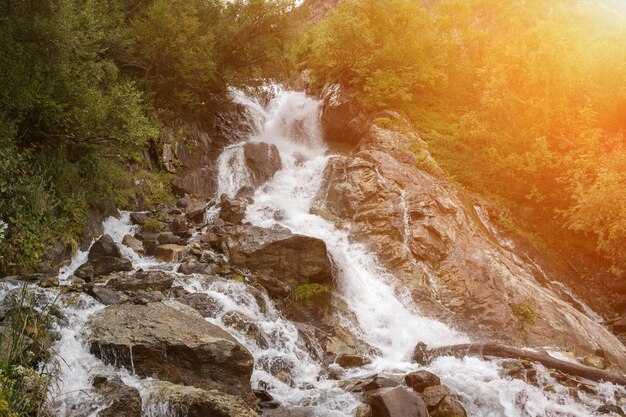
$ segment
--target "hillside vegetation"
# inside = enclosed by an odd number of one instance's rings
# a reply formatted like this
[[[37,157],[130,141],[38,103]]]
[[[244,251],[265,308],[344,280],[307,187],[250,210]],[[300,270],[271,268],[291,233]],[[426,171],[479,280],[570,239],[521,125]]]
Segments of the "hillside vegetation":
[[[626,17],[594,4],[567,0],[547,1],[441,0],[427,9],[413,0],[347,0],[317,25],[311,26],[291,52],[295,67],[310,70],[316,87],[336,81],[350,88],[355,98],[368,110],[395,109],[409,116],[431,146],[431,151],[451,178],[508,206],[536,245],[542,249],[555,244],[573,253],[600,253],[618,276],[626,270],[626,113]],[[506,217],[500,223],[512,230],[519,228]]]
[[[157,170],[142,175],[151,188],[137,190],[135,178],[148,142],[159,137],[162,122],[178,116],[201,121],[211,117],[212,109],[223,95],[227,85],[259,78],[276,60],[281,48],[285,25],[286,3],[281,1],[157,0],[142,1],[126,0],[5,0],[0,6],[0,170],[0,274],[34,270],[46,246],[56,239],[74,250],[82,233],[89,208],[104,210],[109,202],[123,208],[138,190],[146,194],[169,188],[169,182]],[[146,195],[148,201],[161,197]]]

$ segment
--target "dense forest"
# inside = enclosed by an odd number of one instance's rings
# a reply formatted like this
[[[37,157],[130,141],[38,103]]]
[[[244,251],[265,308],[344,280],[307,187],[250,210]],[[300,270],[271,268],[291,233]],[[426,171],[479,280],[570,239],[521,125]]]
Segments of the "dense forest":
[[[3,0],[0,6],[0,199],[0,271],[8,273],[37,269],[39,259],[47,245],[56,239],[71,250],[76,250],[89,209],[105,210],[110,202],[123,208],[138,190],[149,205],[170,197],[168,175],[155,167],[150,171],[142,169],[142,157],[151,139],[158,139],[163,122],[178,117],[206,121],[230,84],[258,79],[277,58],[284,43],[287,2],[277,1],[162,0],[146,1],[120,0]]]
[[[513,218],[502,216],[501,226],[530,238],[539,248],[557,246],[573,253],[599,254],[614,274],[621,275],[626,268],[626,29],[625,16],[595,4],[573,0],[545,1],[444,0],[425,4],[408,0],[347,0],[315,24],[307,23],[307,2],[297,8],[291,1],[267,0],[150,0],[146,1],[4,0],[0,6],[0,224],[0,271],[7,273],[35,269],[46,246],[54,239],[75,250],[89,209],[103,209],[111,202],[123,208],[140,183],[148,203],[168,198],[169,177],[156,166],[144,170],[145,148],[158,136],[165,120],[182,116],[202,120],[210,117],[229,85],[258,83],[267,78],[285,80],[309,69],[315,90],[327,83],[342,83],[367,112],[390,109],[406,114],[420,132],[449,178],[510,208]]]
[[[395,109],[407,115],[426,139],[438,161],[452,179],[511,208],[518,225],[504,215],[500,222],[508,230],[528,236],[539,248],[557,245],[575,253],[590,253],[595,250],[610,261],[612,271],[619,276],[626,267],[626,74],[626,17],[598,4],[566,0],[551,2],[542,1],[444,0],[427,8],[413,1],[396,0],[384,1],[346,1],[318,25],[306,32],[300,47],[293,52],[298,68],[309,68],[318,84],[336,81],[350,87],[363,106],[372,110]]]

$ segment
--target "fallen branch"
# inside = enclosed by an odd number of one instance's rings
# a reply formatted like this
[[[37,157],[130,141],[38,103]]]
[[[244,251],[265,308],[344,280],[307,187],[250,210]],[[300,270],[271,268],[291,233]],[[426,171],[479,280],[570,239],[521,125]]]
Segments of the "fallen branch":
[[[421,365],[427,365],[435,359],[442,356],[452,356],[461,358],[467,356],[490,357],[513,359],[520,359],[529,361],[539,363],[548,368],[554,369],[573,376],[576,376],[599,382],[604,381],[626,386],[626,376],[587,366],[558,359],[552,357],[545,352],[536,352],[502,345],[492,344],[467,344],[448,346],[430,349],[424,343],[418,343],[414,351],[413,360]]]

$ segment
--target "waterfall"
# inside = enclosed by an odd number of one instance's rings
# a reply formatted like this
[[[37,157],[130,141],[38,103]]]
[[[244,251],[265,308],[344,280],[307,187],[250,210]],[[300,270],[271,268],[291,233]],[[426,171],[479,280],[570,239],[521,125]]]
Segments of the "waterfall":
[[[311,214],[311,206],[323,183],[323,173],[331,155],[322,137],[319,121],[320,103],[302,93],[273,88],[270,100],[265,103],[238,90],[232,90],[233,100],[244,107],[250,134],[224,150],[218,161],[218,197],[222,192],[232,197],[243,187],[250,185],[250,177],[243,159],[243,145],[247,140],[273,143],[279,150],[283,168],[268,182],[255,190],[253,203],[247,208],[245,220],[257,226],[268,227],[278,224],[294,232],[323,240],[336,266],[335,291],[350,311],[349,317],[343,317],[347,328],[372,347],[371,364],[347,371],[344,379],[381,374],[399,377],[420,367],[410,362],[411,351],[419,340],[430,346],[437,346],[468,342],[470,338],[439,321],[424,316],[394,285],[395,280],[366,247],[352,239],[349,229],[343,229],[317,215]],[[318,347],[306,345],[297,324],[283,317],[274,302],[264,294],[252,294],[249,286],[234,280],[206,279],[173,273],[171,264],[163,264],[152,258],[139,256],[123,245],[119,245],[125,257],[132,261],[134,269],[162,269],[176,275],[176,283],[189,291],[208,294],[217,307],[215,314],[206,319],[229,332],[251,352],[255,360],[251,383],[254,388],[265,389],[286,408],[299,409],[318,417],[353,417],[360,402],[357,397],[341,389],[338,381],[329,378]],[[502,375],[501,360],[441,357],[425,368],[435,373],[457,394],[471,417],[589,417],[603,404],[616,404],[615,395],[625,395],[624,389],[608,383],[596,385],[598,396],[590,396],[582,392],[577,400],[540,365],[535,365],[538,377],[537,386]],[[90,394],[92,379],[97,375],[115,375],[141,393],[144,416],[165,417],[172,414],[168,405],[152,402],[154,380],[138,378],[133,372],[107,365],[90,353],[80,332],[88,316],[106,307],[84,293],[77,293],[61,301],[64,322],[58,325],[59,339],[54,348],[58,364],[59,382],[51,388],[49,397],[53,414],[59,416],[96,416],[104,405]],[[119,219],[111,218],[104,222],[104,230],[119,244],[124,235],[135,233],[127,212]],[[259,331],[255,338],[224,323],[228,313],[238,313],[250,318]],[[78,252],[68,266],[59,271],[62,285],[87,258],[87,252]],[[31,285],[32,289],[53,300],[60,293],[60,289],[44,289]],[[16,288],[14,284],[0,280],[0,295]],[[286,369],[288,378],[279,378],[271,369],[273,365]],[[405,214],[405,238],[409,231],[408,203],[403,195]],[[206,218],[213,219],[217,213],[213,208]]]
[[[337,267],[336,290],[346,303],[356,319],[351,328],[356,335],[364,340],[378,352],[372,359],[372,363],[350,373],[353,377],[377,374],[401,375],[418,368],[409,362],[411,352],[419,340],[432,347],[468,342],[469,338],[441,322],[421,315],[415,306],[406,304],[398,289],[394,288],[394,279],[365,247],[350,238],[349,232],[310,212],[312,203],[322,184],[324,170],[330,157],[319,127],[319,103],[302,93],[279,90],[274,98],[265,107],[256,100],[237,91],[233,99],[248,106],[248,117],[254,119],[254,133],[243,140],[260,141],[276,144],[284,166],[269,182],[256,190],[253,203],[247,208],[245,220],[256,226],[269,227],[278,224],[294,232],[323,240]],[[475,358],[460,359],[446,357],[438,359],[428,367],[458,394],[471,416],[500,417],[590,416],[602,402],[587,396],[578,402],[570,396],[566,387],[559,385],[545,368],[536,364],[540,387],[502,376],[499,360],[488,361]],[[314,405],[315,416],[349,415],[355,407],[336,408],[350,399],[340,394],[341,400],[332,400],[337,394],[331,382],[315,372],[316,366],[310,366],[300,376],[300,382],[316,388],[303,391],[283,386],[269,391],[292,406]],[[240,164],[220,164],[219,179],[225,183],[242,176]],[[600,397],[611,403],[616,387],[610,384],[599,384]],[[278,355],[291,354],[292,346],[279,348]],[[256,360],[269,352],[251,349]],[[263,379],[262,371],[256,371],[253,380]],[[240,309],[240,303],[231,303],[233,309]],[[552,385],[552,392],[541,389]],[[248,310],[249,315],[260,316]],[[405,235],[409,227],[405,223]]]

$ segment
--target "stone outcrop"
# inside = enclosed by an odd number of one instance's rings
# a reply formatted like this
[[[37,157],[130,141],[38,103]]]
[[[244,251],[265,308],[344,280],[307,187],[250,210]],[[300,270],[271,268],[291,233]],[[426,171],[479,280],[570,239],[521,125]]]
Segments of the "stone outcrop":
[[[220,227],[216,226],[202,238],[204,242],[209,243],[213,248],[227,255],[232,265],[249,269],[261,275],[269,275],[292,287],[308,283],[319,283],[328,284],[332,282],[333,276],[333,267],[324,242],[318,239],[292,233],[287,229],[278,227],[270,228],[264,228],[248,225],[230,225],[226,224]]]
[[[607,351],[613,364],[626,364],[626,348],[604,328],[563,300],[536,277],[536,267],[501,245],[490,224],[486,224],[469,196],[457,189],[439,175],[440,170],[429,157],[424,143],[406,121],[394,113],[386,113],[385,117],[394,118],[389,129],[372,124],[363,136],[355,156],[335,156],[329,162],[325,171],[325,177],[314,207],[314,211],[339,225],[349,221],[354,239],[364,242],[397,279],[400,286],[410,289],[413,299],[425,313],[458,327],[477,338],[521,346],[559,346],[583,357],[602,347]],[[414,151],[417,147],[424,154],[417,158]]]
[[[322,128],[325,139],[331,141],[344,142],[355,145],[359,143],[363,134],[367,131],[367,124],[368,116],[354,102],[343,88],[339,84],[327,85],[322,92]]]
[[[151,377],[177,383],[182,383],[206,390],[219,390],[230,394],[239,396],[251,404],[255,401],[250,387],[253,359],[250,353],[230,335],[218,327],[207,322],[193,309],[177,302],[169,301],[144,305],[121,304],[109,306],[91,316],[86,324],[85,337],[89,344],[92,353],[107,363],[126,368],[142,377]]]
[[[173,190],[180,195],[189,194],[206,198],[214,196],[216,189],[216,181],[214,172],[210,169],[206,167],[201,167],[190,171],[175,178],[172,182]]]
[[[245,164],[249,171],[252,185],[257,187],[263,184],[273,177],[275,173],[282,168],[282,161],[278,150],[275,145],[262,142],[248,142],[243,145],[244,159]]]

